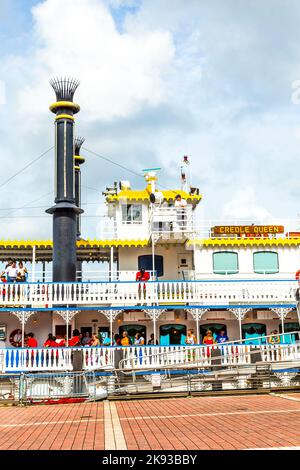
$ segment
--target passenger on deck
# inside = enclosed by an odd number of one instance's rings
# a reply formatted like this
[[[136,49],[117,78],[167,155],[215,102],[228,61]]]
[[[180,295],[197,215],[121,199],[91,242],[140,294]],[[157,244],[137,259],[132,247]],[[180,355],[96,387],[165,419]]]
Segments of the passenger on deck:
[[[280,337],[277,330],[276,329],[271,332],[272,337],[271,335],[269,338],[269,343],[272,344],[280,344]]]
[[[154,334],[153,332],[150,336],[150,338],[148,342],[148,345],[154,345]],[[158,341],[157,339],[155,344],[158,345]]]
[[[219,334],[217,335],[216,339],[217,343],[221,344],[229,341],[229,339],[224,330],[221,330]]]
[[[185,342],[188,345],[193,345],[197,344],[197,340],[195,334],[194,336],[194,332],[191,328],[190,331],[189,329],[186,337]]]
[[[139,333],[136,333],[135,338],[134,345],[143,345],[145,344],[145,340],[143,336]]]
[[[206,334],[203,339],[203,344],[210,345],[216,344],[216,343],[212,334],[212,331],[207,329]]]
[[[54,337],[53,336],[51,332],[49,335],[48,333],[48,338],[45,342],[43,346],[46,348],[47,347],[56,347],[59,345],[56,342],[56,338]]]
[[[121,341],[121,345],[124,346],[130,346],[131,342],[130,344],[130,338],[128,337],[128,333],[127,331],[123,331],[123,333]]]
[[[82,346],[90,346],[92,342],[92,340],[88,331],[87,331],[81,341]]]
[[[18,265],[17,278],[17,282],[25,282],[27,278],[28,273],[27,269],[24,265],[22,261],[20,261]]]
[[[143,268],[141,268],[136,274],[136,281],[139,282],[138,292],[139,298],[141,298],[142,282],[143,284],[143,297],[145,300],[146,296],[146,282],[149,281],[150,277],[150,274]]]
[[[91,346],[93,347],[100,346],[100,342],[98,337],[96,336],[98,335],[93,334],[92,337]]]
[[[121,346],[121,338],[119,334],[115,334],[114,337],[113,346]]]
[[[80,334],[78,329],[74,329],[73,331],[73,335],[71,339],[69,339],[68,344],[69,347],[81,346],[80,338]]]
[[[6,287],[4,286],[0,286],[0,295],[2,295],[2,299],[4,300],[6,293]],[[3,273],[1,276],[1,283],[7,283],[6,275]]]
[[[7,280],[9,283],[16,282],[17,279],[18,269],[15,261],[13,261],[12,264],[7,266],[6,270]]]
[[[177,217],[177,222],[179,230],[184,230],[186,227],[186,221],[187,223],[186,217],[186,213],[187,201],[178,194],[175,198],[175,208],[176,208],[178,212]]]
[[[38,343],[36,339],[34,338],[34,334],[32,333],[28,333],[27,338],[27,347],[30,348],[36,348],[38,345]]]

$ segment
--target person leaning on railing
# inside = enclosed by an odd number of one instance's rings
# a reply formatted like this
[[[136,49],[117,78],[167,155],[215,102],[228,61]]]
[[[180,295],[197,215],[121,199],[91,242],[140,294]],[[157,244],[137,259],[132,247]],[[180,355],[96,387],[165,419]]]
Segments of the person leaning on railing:
[[[70,340],[69,338],[68,345],[70,347],[81,346],[80,335],[80,333],[78,329],[74,329],[72,334],[73,334],[72,338]]]
[[[177,220],[178,228],[182,230],[186,228],[186,213],[187,201],[179,194],[175,196],[175,201],[174,205],[178,212],[177,216]]]
[[[207,330],[206,333],[206,334],[203,339],[203,344],[208,345],[212,345],[216,344],[216,341],[215,341],[211,330]],[[207,347],[207,356],[210,357],[210,349],[211,348]]]
[[[271,336],[269,338],[269,343],[272,344],[280,344],[281,340],[280,339],[280,335],[279,335],[277,330],[273,330],[271,333]]]
[[[188,345],[193,346],[197,344],[197,340],[193,330],[191,329],[189,329],[185,340],[185,344]],[[189,349],[188,354],[188,361],[193,360],[195,360],[195,351],[190,351]]]
[[[127,331],[123,331],[123,333],[121,341],[121,345],[124,346],[130,346],[131,342],[130,341],[130,337],[129,339],[128,333]]]
[[[2,296],[2,300],[6,299],[5,298],[6,292],[6,288],[7,287],[0,285],[0,296]],[[2,284],[3,284],[7,283],[7,281],[5,273],[2,273],[0,279]]]
[[[143,294],[144,300],[146,297],[146,282],[149,281],[150,278],[150,274],[143,268],[141,268],[136,274],[136,281],[139,282],[138,293],[140,299],[141,297],[141,292],[142,286],[141,288],[141,283],[143,283]]]

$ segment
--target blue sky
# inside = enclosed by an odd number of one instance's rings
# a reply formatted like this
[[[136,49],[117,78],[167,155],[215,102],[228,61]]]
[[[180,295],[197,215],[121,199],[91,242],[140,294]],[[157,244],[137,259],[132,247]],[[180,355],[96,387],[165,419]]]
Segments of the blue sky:
[[[296,218],[300,210],[298,200],[298,182],[300,142],[300,106],[293,86],[300,77],[300,4],[298,0],[202,0],[33,0],[0,0],[0,50],[1,62],[0,79],[5,83],[6,103],[0,107],[0,137],[6,170],[2,175],[2,181],[53,144],[53,120],[47,108],[54,96],[48,83],[50,76],[64,74],[77,76],[81,82],[76,98],[83,109],[77,118],[77,133],[86,137],[86,147],[139,172],[150,164],[161,167],[160,182],[170,187],[178,187],[180,159],[185,154],[191,155],[193,184],[199,187],[204,196],[201,206],[202,218],[237,217],[248,219]],[[2,219],[0,238],[51,237],[51,219],[46,217],[42,219],[17,218],[22,215],[39,215],[52,203],[50,195],[43,197],[53,189],[53,157],[51,153],[2,189],[1,208],[16,208],[41,197],[38,204],[44,207],[13,212],[14,219]],[[86,163],[83,167],[83,198],[86,203],[101,203],[101,191],[115,180],[130,179],[133,185],[143,187],[143,180],[87,154]],[[82,223],[87,237],[97,236],[96,219],[87,217]],[[96,215],[99,211],[96,204],[86,205],[86,215]]]

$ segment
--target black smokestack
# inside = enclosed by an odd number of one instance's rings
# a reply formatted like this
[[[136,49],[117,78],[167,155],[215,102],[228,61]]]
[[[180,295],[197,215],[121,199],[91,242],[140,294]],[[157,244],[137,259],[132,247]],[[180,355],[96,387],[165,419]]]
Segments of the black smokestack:
[[[53,214],[53,281],[61,282],[76,281],[76,216],[83,211],[76,206],[75,199],[74,156],[74,116],[81,108],[73,102],[74,95],[80,81],[68,78],[52,79],[50,82],[55,92],[57,101],[50,106],[50,110],[56,115],[55,122],[55,205],[45,212]]]

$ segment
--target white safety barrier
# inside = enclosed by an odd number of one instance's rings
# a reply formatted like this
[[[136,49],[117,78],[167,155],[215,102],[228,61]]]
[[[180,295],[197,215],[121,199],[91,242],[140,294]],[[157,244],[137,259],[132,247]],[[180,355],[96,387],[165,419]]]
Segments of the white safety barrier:
[[[69,371],[73,370],[72,354],[75,349],[82,351],[82,370],[91,370],[111,369],[115,367],[115,352],[117,348],[122,353],[119,355],[120,367],[126,369],[149,369],[167,367],[183,367],[193,365],[200,367],[211,366],[214,360],[215,354],[221,359],[221,364],[225,366],[244,364],[251,364],[251,357],[254,352],[261,352],[261,362],[279,362],[300,360],[300,343],[291,344],[257,345],[238,344],[235,343],[211,346],[149,346],[107,347],[61,348],[38,348],[30,349],[24,348],[0,349],[0,369],[1,373],[16,372]]]
[[[88,305],[127,306],[161,303],[165,304],[184,303],[197,303],[211,306],[239,303],[245,304],[250,303],[271,303],[275,302],[286,303],[295,302],[295,293],[298,286],[297,281],[289,280],[275,280],[271,281],[261,280],[211,281],[197,281],[150,281],[146,283],[130,282],[103,282],[61,283],[25,283],[0,285],[0,307],[38,307],[42,308],[56,306]]]

